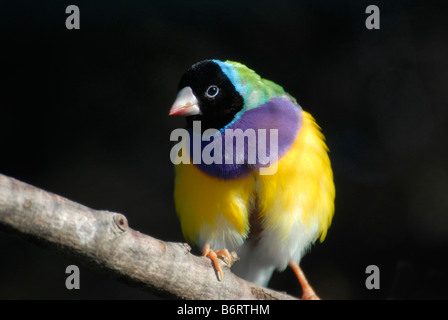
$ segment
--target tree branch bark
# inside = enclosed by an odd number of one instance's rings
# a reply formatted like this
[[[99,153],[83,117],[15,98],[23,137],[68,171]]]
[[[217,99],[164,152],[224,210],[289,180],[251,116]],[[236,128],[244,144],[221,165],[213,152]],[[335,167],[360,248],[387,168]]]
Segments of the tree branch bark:
[[[190,247],[186,244],[162,241],[143,234],[130,228],[124,214],[95,210],[4,175],[0,174],[0,225],[27,238],[31,238],[41,244],[50,244],[76,256],[80,260],[86,261],[104,270],[113,276],[138,285],[142,288],[158,295],[184,299],[295,299],[295,297],[250,283],[232,274],[228,268],[223,267],[224,277],[223,281],[218,281],[208,259],[196,256],[190,253]]]

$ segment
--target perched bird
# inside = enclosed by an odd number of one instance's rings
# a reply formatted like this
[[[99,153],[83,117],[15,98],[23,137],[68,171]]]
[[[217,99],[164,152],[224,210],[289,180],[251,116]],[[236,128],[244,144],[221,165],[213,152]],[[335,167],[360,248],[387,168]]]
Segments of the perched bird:
[[[228,251],[235,251],[240,259],[232,267],[232,272],[245,279],[266,287],[275,269],[282,271],[289,265],[294,271],[302,286],[303,298],[318,298],[298,266],[302,257],[316,240],[323,241],[333,217],[335,192],[332,170],[324,137],[312,116],[301,108],[294,98],[284,91],[283,87],[261,77],[243,64],[231,61],[205,60],[192,65],[181,78],[177,96],[168,115],[185,115],[190,139],[178,156],[193,158],[194,149],[204,151],[211,142],[221,140],[222,152],[215,148],[212,156],[222,155],[222,163],[212,163],[204,161],[177,162],[174,195],[176,210],[185,239],[203,249],[203,255],[211,259],[219,280],[223,275],[218,257],[231,260]],[[267,132],[266,141],[277,142],[276,148],[266,147],[267,151],[273,151],[268,165],[257,155],[251,161],[247,148],[258,149],[246,137],[243,150],[222,142],[230,130],[244,132],[248,129],[255,130],[257,139],[263,131]],[[195,122],[200,120],[200,133],[208,138],[201,140],[201,145],[193,147]],[[275,169],[269,174],[262,174],[262,169],[275,164]],[[211,135],[206,129],[215,129]]]

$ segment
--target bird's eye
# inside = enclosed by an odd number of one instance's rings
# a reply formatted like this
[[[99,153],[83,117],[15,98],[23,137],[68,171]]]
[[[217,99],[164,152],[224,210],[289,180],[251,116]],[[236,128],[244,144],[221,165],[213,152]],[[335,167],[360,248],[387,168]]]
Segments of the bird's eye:
[[[212,85],[207,88],[206,93],[205,93],[208,98],[214,98],[218,95],[219,91],[219,89],[216,85]]]

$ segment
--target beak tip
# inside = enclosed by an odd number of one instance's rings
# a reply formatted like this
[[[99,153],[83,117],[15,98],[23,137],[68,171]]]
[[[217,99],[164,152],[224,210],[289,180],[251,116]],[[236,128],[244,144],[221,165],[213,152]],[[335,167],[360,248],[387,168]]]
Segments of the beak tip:
[[[185,87],[179,91],[175,101],[169,112],[168,116],[174,115],[187,116],[201,114],[200,109],[198,105],[198,101],[191,88],[189,87]]]

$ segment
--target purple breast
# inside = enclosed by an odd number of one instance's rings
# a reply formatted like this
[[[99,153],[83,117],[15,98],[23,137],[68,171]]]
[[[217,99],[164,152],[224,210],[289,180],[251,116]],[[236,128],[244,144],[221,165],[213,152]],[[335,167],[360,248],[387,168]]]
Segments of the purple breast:
[[[190,130],[190,157],[201,171],[211,176],[223,179],[234,179],[244,177],[260,167],[265,167],[281,158],[292,147],[302,124],[302,111],[300,107],[288,100],[281,98],[272,98],[270,101],[256,108],[245,112],[233,123],[227,128],[210,137],[210,141],[202,141],[201,137]],[[214,151],[221,153],[221,157],[215,157]],[[213,157],[211,164],[209,155]],[[196,154],[193,158],[194,151]]]

